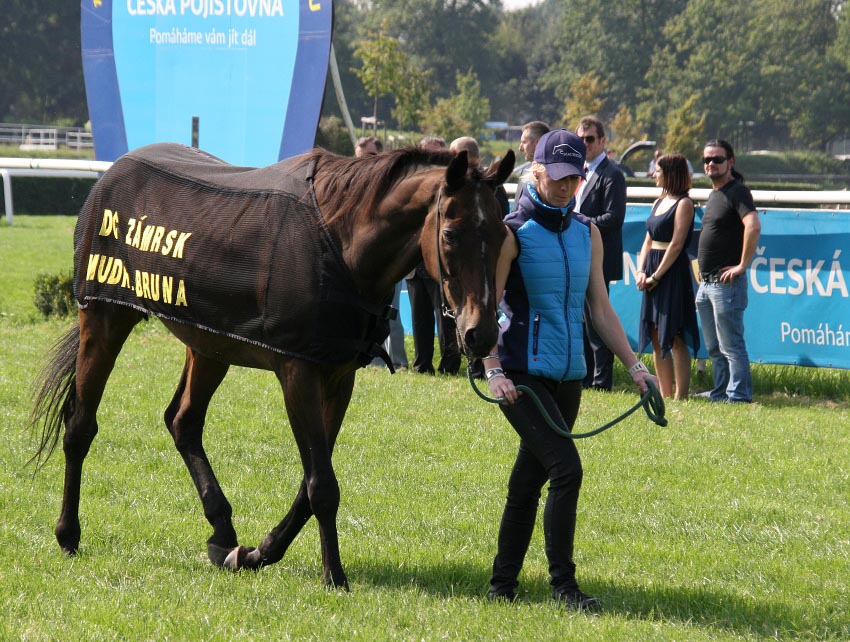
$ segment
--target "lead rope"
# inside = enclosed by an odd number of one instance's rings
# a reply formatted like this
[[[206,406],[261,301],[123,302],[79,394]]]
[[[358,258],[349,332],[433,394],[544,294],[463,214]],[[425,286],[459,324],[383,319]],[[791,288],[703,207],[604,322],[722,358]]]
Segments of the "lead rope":
[[[558,425],[545,408],[541,400],[532,389],[524,385],[517,385],[516,390],[528,395],[535,404],[549,427],[561,436],[572,439],[579,439],[594,436],[610,428],[634,413],[638,408],[643,407],[650,420],[662,427],[668,426],[668,422],[665,416],[665,406],[663,398],[658,389],[652,381],[646,381],[647,391],[635,405],[618,417],[598,428],[584,433],[572,433]],[[485,395],[477,388],[471,364],[467,368],[468,378],[473,389],[478,396],[489,403],[503,403],[507,401],[505,397],[496,398]]]

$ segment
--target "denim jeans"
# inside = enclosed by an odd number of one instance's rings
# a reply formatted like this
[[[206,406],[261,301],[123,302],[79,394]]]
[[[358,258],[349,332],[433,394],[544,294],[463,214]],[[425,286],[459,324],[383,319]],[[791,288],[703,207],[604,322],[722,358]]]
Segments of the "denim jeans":
[[[733,401],[748,402],[752,401],[753,386],[749,359],[744,339],[744,313],[748,303],[748,282],[743,274],[734,279],[732,283],[702,283],[697,293],[696,304],[700,319],[706,348],[712,361],[714,386],[710,396],[712,401]]]

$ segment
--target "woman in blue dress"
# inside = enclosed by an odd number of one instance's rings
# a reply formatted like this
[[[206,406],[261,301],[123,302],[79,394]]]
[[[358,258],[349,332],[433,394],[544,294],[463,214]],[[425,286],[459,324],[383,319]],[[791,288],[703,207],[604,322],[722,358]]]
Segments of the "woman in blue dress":
[[[687,252],[694,226],[694,204],[688,195],[691,185],[690,174],[685,156],[672,153],[663,155],[657,161],[655,177],[657,185],[662,188],[662,195],[654,204],[647,222],[647,234],[638,258],[637,288],[644,292],[641,311],[640,342],[641,352],[651,341],[656,372],[662,396],[685,400],[688,396],[691,361],[690,349],[695,354],[700,346],[690,262]]]

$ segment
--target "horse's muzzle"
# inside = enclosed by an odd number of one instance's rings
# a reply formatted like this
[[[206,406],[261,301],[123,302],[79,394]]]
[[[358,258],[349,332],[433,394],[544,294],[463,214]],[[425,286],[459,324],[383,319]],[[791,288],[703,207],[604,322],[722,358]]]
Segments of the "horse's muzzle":
[[[479,322],[469,325],[464,323],[463,314],[458,319],[457,327],[458,331],[458,336],[464,353],[470,358],[484,358],[497,343],[499,327],[494,316],[492,320],[485,321],[479,318]]]

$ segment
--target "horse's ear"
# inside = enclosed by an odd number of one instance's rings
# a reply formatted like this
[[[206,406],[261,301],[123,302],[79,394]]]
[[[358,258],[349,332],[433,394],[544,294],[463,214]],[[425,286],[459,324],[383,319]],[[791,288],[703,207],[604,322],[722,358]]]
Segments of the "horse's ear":
[[[464,184],[466,180],[466,174],[469,166],[468,162],[467,151],[465,150],[456,155],[450,162],[446,170],[446,175],[447,191],[450,192],[460,189]]]
[[[515,155],[513,150],[509,149],[501,160],[490,165],[485,176],[485,181],[495,187],[504,183],[513,170],[515,163]]]

